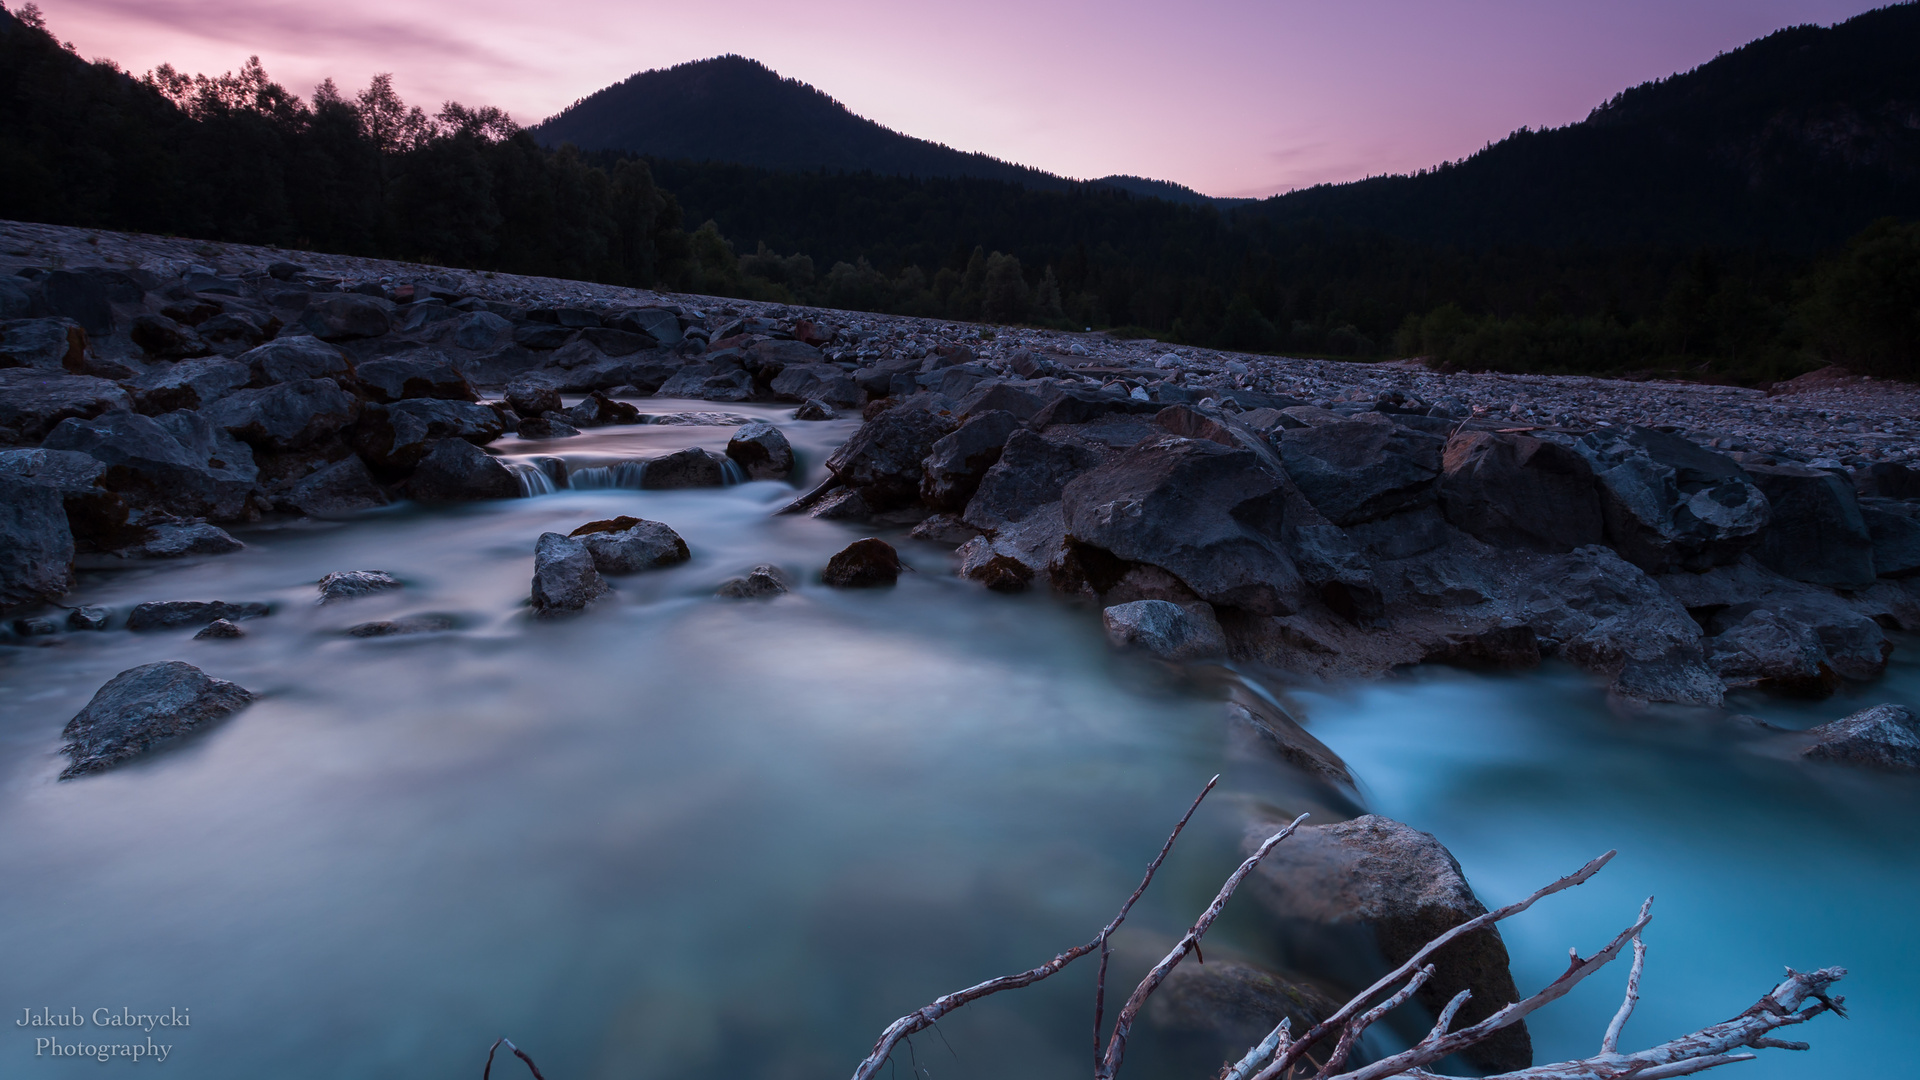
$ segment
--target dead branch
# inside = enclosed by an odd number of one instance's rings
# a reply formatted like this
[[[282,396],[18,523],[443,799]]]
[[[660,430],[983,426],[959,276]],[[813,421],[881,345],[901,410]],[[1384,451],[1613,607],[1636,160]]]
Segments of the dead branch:
[[[1620,1036],[1639,999],[1639,985],[1645,962],[1646,946],[1642,939],[1636,935],[1633,941],[1634,957],[1622,1003],[1603,1037],[1600,1052],[1604,1054],[1616,1053]]]
[[[504,1036],[496,1040],[489,1050],[485,1066],[483,1070],[483,1080],[490,1080],[490,1073],[495,1054],[499,1046],[505,1044],[514,1055],[525,1063],[536,1080],[545,1080],[537,1066],[529,1056]]]
[[[1259,1067],[1262,1063],[1272,1057],[1289,1037],[1291,1029],[1291,1017],[1283,1017],[1273,1031],[1227,1072],[1223,1080],[1247,1080]]]
[[[1099,948],[1102,957],[1096,1013],[1095,1041],[1097,1050],[1101,1008],[1103,1001],[1108,939],[1115,933],[1148,886],[1200,804],[1217,783],[1219,775],[1210,779],[1179,821],[1146,871],[1140,884],[1123,904],[1114,918],[1088,943],[1066,950],[1041,966],[1017,974],[999,977],[941,997],[923,1008],[899,1018],[889,1025],[853,1075],[853,1080],[869,1080],[889,1057],[900,1040],[931,1026],[944,1016],[963,1005],[1004,990],[1021,988],[1046,979],[1079,958]],[[1130,1020],[1132,1016],[1123,1012],[1123,1018]]]

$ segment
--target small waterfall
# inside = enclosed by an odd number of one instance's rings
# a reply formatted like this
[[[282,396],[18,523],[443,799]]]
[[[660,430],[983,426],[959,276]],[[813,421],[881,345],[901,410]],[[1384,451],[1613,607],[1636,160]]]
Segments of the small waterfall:
[[[723,485],[730,486],[746,482],[748,478],[741,466],[730,457],[722,457]]]
[[[518,482],[522,498],[554,493],[557,489],[554,483],[538,465],[528,462],[506,462],[506,466]]]
[[[641,489],[646,461],[625,461],[606,466],[593,466],[576,469],[569,476],[569,486],[574,489]]]
[[[563,458],[549,456],[532,459],[557,489],[566,489],[571,487],[566,463]]]

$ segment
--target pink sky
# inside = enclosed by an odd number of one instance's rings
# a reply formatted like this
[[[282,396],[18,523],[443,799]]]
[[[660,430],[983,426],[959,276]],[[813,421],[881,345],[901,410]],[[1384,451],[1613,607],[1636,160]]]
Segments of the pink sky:
[[[324,76],[353,88],[388,70],[408,101],[499,105],[527,124],[636,71],[735,51],[819,87],[855,111],[897,130],[1072,177],[1127,173],[1177,181],[1212,195],[1265,195],[1304,185],[1409,170],[1466,155],[1518,127],[1565,125],[1626,86],[1689,68],[1783,25],[1836,22],[1875,6],[1858,0],[1338,0],[1108,0],[978,0],[932,4],[879,0],[628,2],[611,0],[39,0],[53,31],[89,58],[111,58],[138,73],[167,61],[187,71],[226,72],[258,53],[272,77],[304,95]]]

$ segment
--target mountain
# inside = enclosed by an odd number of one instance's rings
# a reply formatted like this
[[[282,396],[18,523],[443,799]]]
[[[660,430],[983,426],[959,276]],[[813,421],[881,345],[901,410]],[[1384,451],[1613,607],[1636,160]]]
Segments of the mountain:
[[[799,80],[785,78],[756,61],[733,54],[638,73],[582,99],[530,129],[541,143],[550,147],[570,142],[584,151],[613,150],[672,160],[715,161],[786,171],[837,171],[925,177],[965,177],[1005,181],[1055,191],[1072,186],[1072,181],[1038,170],[904,135],[855,114],[828,95]]]
[[[1135,195],[1157,198],[1175,203],[1224,207],[1256,203],[1256,199],[1206,196],[1188,187],[1172,182],[1127,175],[1110,175],[1090,182],[1096,185],[1119,189]]]
[[[1426,242],[1472,246],[1770,246],[1809,251],[1835,244],[1878,217],[1920,215],[1920,5],[1908,3],[1872,11],[1831,27],[1798,26],[1776,32],[1689,71],[1622,92],[1577,124],[1550,130],[1522,130],[1466,159],[1417,173],[1311,188],[1266,200],[1257,211],[1276,220],[1336,223]]]

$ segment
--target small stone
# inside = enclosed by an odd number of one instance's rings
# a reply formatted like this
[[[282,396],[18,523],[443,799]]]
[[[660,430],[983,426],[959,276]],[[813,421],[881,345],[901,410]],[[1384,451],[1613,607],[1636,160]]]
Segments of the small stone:
[[[355,625],[346,632],[351,636],[363,638],[407,635],[447,631],[455,627],[456,621],[451,615],[429,614],[393,620],[382,620]]]
[[[823,574],[824,583],[835,588],[863,588],[891,586],[895,584],[902,567],[895,549],[884,541],[870,537],[858,540],[833,556]]]
[[[100,631],[106,628],[110,615],[107,608],[95,606],[84,606],[73,609],[68,615],[67,625],[70,630],[79,631]]]
[[[817,399],[808,399],[792,413],[794,419],[802,421],[824,421],[837,419],[838,415],[834,408],[826,403]]]
[[[120,673],[101,688],[82,711],[67,724],[62,734],[68,741],[62,749],[73,761],[59,776],[63,780],[110,767],[232,714],[253,700],[255,695],[234,683],[212,678],[196,667],[176,660],[139,666]]]
[[[245,636],[245,631],[238,625],[228,619],[217,619],[209,624],[194,635],[195,639],[233,639]]]
[[[785,480],[793,470],[794,458],[790,443],[782,432],[771,424],[755,423],[738,428],[726,448],[727,456],[740,466],[749,480]]]
[[[871,514],[870,508],[859,490],[851,487],[844,487],[830,493],[809,512],[810,517],[826,520],[857,521],[867,520]]]
[[[1183,660],[1226,655],[1226,640],[1210,606],[1196,604],[1189,609],[1165,600],[1150,599],[1107,607],[1102,614],[1109,641],[1116,645],[1142,648],[1166,659]]]
[[[755,567],[747,576],[732,578],[722,583],[715,592],[717,596],[730,599],[764,599],[784,594],[790,591],[790,586],[784,573],[776,567],[764,564]]]
[[[146,537],[140,544],[117,551],[121,557],[142,558],[173,558],[194,555],[226,554],[244,549],[246,545],[215,525],[203,523],[161,524],[148,529]]]
[[[521,419],[516,428],[516,433],[520,438],[537,439],[550,439],[570,437],[580,435],[580,430],[567,421],[556,416],[534,416]]]
[[[376,592],[402,588],[402,583],[385,571],[380,570],[332,571],[317,582],[320,595],[318,603],[323,604],[366,595]]]
[[[548,618],[580,612],[611,591],[596,568],[591,552],[582,540],[550,532],[540,535],[536,549],[535,575],[532,584],[532,605],[537,618]]]
[[[982,531],[966,524],[957,514],[943,513],[930,516],[918,524],[909,534],[911,538],[920,541],[956,547],[980,535]]]
[[[135,631],[172,629],[222,619],[235,621],[266,616],[270,610],[268,604],[256,602],[193,601],[144,602],[133,609],[127,621],[127,630]]]
[[[1896,771],[1920,771],[1920,721],[1910,709],[1896,704],[1882,704],[1804,732],[1813,742],[1799,753],[1806,759],[1842,763]]]
[[[26,637],[48,636],[57,633],[57,626],[50,618],[37,616],[17,619],[13,621],[13,629],[16,634]]]
[[[691,554],[684,540],[671,528],[660,522],[625,516],[592,522],[573,530],[569,537],[580,539],[591,553],[595,568],[602,573],[622,574],[674,565],[688,560]]]

